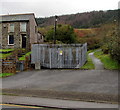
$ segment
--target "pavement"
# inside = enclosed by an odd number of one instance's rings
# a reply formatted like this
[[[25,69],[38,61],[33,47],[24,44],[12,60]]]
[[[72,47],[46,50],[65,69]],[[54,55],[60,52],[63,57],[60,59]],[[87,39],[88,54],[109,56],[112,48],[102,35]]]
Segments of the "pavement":
[[[95,64],[95,69],[98,70],[104,70],[104,68],[103,63],[99,60],[101,59],[99,59],[94,56],[94,52],[90,53],[89,54],[90,58],[92,59],[94,66]]]
[[[76,101],[60,100],[56,99],[40,98],[31,97],[27,97],[11,96],[4,96],[3,94],[3,103],[8,103],[15,104],[24,105],[24,106],[29,104],[28,108],[29,107],[30,109],[30,105],[33,105],[39,107],[41,106],[44,107],[60,108],[72,109],[87,108],[118,108],[118,105],[116,104],[112,104],[96,103],[88,102]]]
[[[27,108],[32,109],[36,109],[41,108],[42,110],[42,107],[37,107],[24,105],[17,104],[19,105],[15,104],[0,104],[2,107],[1,106],[2,110],[6,108],[6,109],[9,108],[7,109],[20,108],[25,108],[26,109]]]
[[[35,105],[37,106],[23,104],[19,104],[13,103],[15,104],[0,104],[1,106],[0,110],[2,109],[3,110],[37,110],[35,109],[40,110],[62,110],[62,109],[50,107],[42,107]]]

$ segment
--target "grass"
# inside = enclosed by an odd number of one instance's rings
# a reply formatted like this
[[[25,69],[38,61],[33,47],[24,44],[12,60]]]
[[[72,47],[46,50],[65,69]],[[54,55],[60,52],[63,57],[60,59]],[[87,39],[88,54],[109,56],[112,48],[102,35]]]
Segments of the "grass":
[[[93,49],[91,50],[90,50],[87,52],[88,54],[96,51],[97,50],[99,49]]]
[[[90,53],[96,51],[94,50],[89,50],[87,53],[87,61],[85,65],[82,67],[80,68],[83,69],[88,70],[95,69],[95,67],[92,61],[92,60],[88,55]]]
[[[11,55],[13,53],[0,53],[0,59],[3,59]],[[14,51],[14,49],[0,49],[0,52],[9,52]]]
[[[0,73],[0,78],[5,77],[7,77],[13,75],[15,73]]]
[[[9,53],[5,54],[0,53],[0,59],[3,59],[11,55],[13,53]]]
[[[5,52],[14,51],[14,49],[0,49],[0,52]]]
[[[93,63],[91,58],[88,56],[86,64],[82,67],[80,68],[83,69],[88,70],[95,69],[95,67]]]
[[[21,60],[23,60],[21,61],[25,60],[25,58],[31,54],[31,52],[29,52],[27,53],[18,59]]]
[[[103,54],[103,52],[102,51],[98,51],[94,53],[95,57],[96,57],[101,60],[101,61],[103,64],[105,69],[114,70],[115,70],[119,69],[120,65],[119,63],[118,65],[118,62],[112,59],[109,54]]]

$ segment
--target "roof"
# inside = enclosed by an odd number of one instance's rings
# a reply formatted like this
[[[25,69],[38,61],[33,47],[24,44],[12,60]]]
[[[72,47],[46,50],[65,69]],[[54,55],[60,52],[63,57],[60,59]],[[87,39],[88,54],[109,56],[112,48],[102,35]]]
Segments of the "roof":
[[[34,13],[28,13],[26,14],[18,14],[4,15],[0,16],[0,22],[4,22],[13,21],[28,21],[32,15],[35,19]]]

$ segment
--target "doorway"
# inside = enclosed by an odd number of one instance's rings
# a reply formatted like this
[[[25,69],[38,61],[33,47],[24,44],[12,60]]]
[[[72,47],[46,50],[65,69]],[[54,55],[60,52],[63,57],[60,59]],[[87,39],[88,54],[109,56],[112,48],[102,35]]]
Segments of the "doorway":
[[[22,34],[22,48],[26,48],[26,34]]]

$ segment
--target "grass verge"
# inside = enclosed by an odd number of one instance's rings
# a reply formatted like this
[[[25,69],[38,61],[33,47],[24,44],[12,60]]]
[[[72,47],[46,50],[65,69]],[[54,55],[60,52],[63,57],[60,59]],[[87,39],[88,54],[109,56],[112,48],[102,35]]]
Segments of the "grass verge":
[[[119,69],[120,65],[119,63],[118,65],[118,62],[112,59],[109,54],[105,54],[101,51],[97,51],[94,53],[95,57],[96,57],[101,60],[101,61],[103,64],[105,69],[114,70],[115,70]]]
[[[0,73],[0,78],[5,77],[7,77],[13,75],[15,73]]]
[[[80,68],[83,69],[88,70],[95,69],[95,67],[93,63],[91,58],[88,56],[86,64],[82,67]]]

